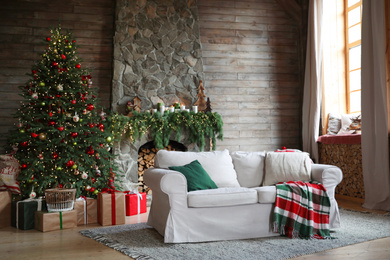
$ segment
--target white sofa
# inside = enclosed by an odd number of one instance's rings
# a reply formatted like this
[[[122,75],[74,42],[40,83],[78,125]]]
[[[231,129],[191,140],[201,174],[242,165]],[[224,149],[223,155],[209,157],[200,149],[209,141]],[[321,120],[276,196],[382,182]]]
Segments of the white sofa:
[[[274,204],[276,197],[276,185],[263,186],[264,183],[272,181],[271,173],[267,175],[265,163],[267,159],[265,152],[234,152],[230,154],[228,150],[209,152],[177,152],[161,150],[155,156],[155,168],[148,169],[144,175],[144,181],[152,190],[152,202],[148,220],[148,224],[156,229],[164,238],[164,243],[176,243],[210,241],[239,239],[274,236],[280,235],[272,232],[271,227]],[[303,168],[308,167],[310,178],[323,184],[327,190],[331,202],[330,217],[330,229],[341,227],[337,202],[334,197],[336,185],[342,181],[342,172],[338,167],[327,165],[314,164],[303,162]],[[177,171],[169,170],[168,167],[185,165],[197,159],[218,187],[217,189],[210,189],[187,192],[187,181],[184,175]]]

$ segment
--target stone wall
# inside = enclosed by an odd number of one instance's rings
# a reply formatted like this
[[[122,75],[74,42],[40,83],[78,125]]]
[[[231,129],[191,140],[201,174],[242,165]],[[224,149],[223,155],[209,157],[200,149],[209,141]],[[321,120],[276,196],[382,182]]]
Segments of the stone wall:
[[[190,0],[117,0],[116,13],[116,28],[114,40],[114,57],[113,92],[112,110],[119,112],[124,112],[125,104],[137,95],[142,101],[142,110],[149,109],[156,106],[157,102],[163,102],[167,105],[171,105],[175,102],[180,102],[189,107],[194,103],[198,85],[203,76],[202,54],[199,37],[198,16],[196,1]]]

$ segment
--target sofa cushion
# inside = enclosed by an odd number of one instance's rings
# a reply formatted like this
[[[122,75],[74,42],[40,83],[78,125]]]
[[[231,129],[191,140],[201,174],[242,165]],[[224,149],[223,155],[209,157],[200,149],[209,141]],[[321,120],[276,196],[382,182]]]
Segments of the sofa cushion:
[[[200,163],[196,160],[192,162],[183,166],[175,166],[169,167],[169,169],[181,172],[186,178],[187,180],[187,190],[190,191],[209,189],[214,189],[218,188],[214,182],[203,168]]]
[[[167,168],[171,166],[181,166],[189,163],[195,160],[198,160],[202,166],[212,179],[219,188],[228,187],[238,187],[240,186],[237,180],[237,175],[234,169],[231,157],[228,150],[221,151],[205,152],[183,152],[173,151],[159,150],[155,157],[155,167],[162,168]]]
[[[308,153],[290,153],[270,152],[266,154],[265,167],[265,176],[263,185],[267,186],[275,184],[279,182],[294,181],[311,181],[311,160]]]
[[[201,190],[189,192],[187,196],[188,202],[188,206],[194,208],[231,206],[249,204],[257,203],[258,200],[257,191],[255,190],[242,187],[233,187],[228,188],[222,188],[206,190]]]
[[[264,170],[265,152],[248,152],[239,151],[235,152],[232,152],[231,155],[236,173],[237,173],[237,179],[241,187],[257,187],[261,185],[263,181],[264,174]]]
[[[275,203],[276,199],[276,186],[274,185],[272,186],[265,186],[253,188],[252,189],[256,190],[258,195],[258,202],[261,203]]]

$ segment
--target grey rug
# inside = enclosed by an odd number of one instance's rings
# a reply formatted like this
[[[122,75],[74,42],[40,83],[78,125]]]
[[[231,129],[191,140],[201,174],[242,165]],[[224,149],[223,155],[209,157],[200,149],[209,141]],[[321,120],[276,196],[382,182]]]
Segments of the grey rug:
[[[353,244],[371,240],[390,236],[390,216],[344,210],[341,209],[340,212],[342,224],[342,228],[332,232],[332,236],[338,239],[322,240],[313,240],[291,239],[284,237],[277,237],[201,243],[171,244],[164,244],[163,237],[152,228],[144,224],[139,224],[115,226],[79,231],[83,235],[89,237],[97,241],[136,259],[147,259],[176,260],[181,259],[190,260],[227,259],[231,260],[254,259],[286,259]]]

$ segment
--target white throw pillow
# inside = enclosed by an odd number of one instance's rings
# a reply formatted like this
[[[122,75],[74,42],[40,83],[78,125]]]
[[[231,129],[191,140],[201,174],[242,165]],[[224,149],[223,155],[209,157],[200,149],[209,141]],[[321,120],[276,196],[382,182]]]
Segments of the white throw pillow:
[[[328,125],[327,134],[330,135],[335,135],[340,131],[341,127],[341,115],[339,114],[333,113],[329,113],[328,120]]]
[[[273,185],[280,182],[295,181],[311,181],[311,160],[308,153],[303,152],[299,153],[289,153],[269,152],[266,154],[265,165],[265,176],[263,185],[266,186]]]
[[[261,185],[263,181],[264,174],[264,170],[265,152],[248,152],[238,151],[236,152],[232,152],[231,155],[236,173],[237,173],[237,178],[239,183],[241,187],[257,187]]]
[[[341,114],[341,127],[338,133],[336,134],[351,134],[355,132],[355,130],[348,130],[348,129],[352,122],[352,119],[357,117],[359,114],[360,113],[356,113],[354,114]]]
[[[233,165],[231,155],[230,157],[229,152],[227,149],[223,151],[203,152],[185,152],[171,151],[161,150],[157,152],[155,159],[155,167],[160,168],[167,168],[171,166],[180,166],[188,164],[194,160],[198,160],[202,166],[212,179],[219,188],[226,187],[240,187],[240,186],[237,180],[237,175]]]

